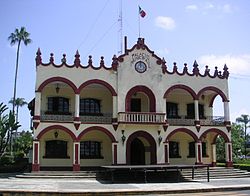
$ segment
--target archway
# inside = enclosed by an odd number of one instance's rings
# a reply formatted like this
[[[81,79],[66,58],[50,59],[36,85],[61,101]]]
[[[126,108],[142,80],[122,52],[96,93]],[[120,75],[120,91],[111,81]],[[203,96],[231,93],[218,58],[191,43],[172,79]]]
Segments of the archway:
[[[130,156],[131,154],[131,165],[145,165],[145,147],[143,143],[140,139],[136,138],[131,142]]]

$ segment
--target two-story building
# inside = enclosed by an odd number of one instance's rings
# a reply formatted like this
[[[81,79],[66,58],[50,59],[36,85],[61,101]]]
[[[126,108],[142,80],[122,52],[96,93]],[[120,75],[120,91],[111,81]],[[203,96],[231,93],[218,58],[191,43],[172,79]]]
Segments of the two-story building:
[[[36,79],[33,124],[34,128],[33,155],[32,171],[49,168],[79,170],[85,167],[96,167],[106,165],[138,165],[161,164],[216,164],[216,139],[219,135],[225,139],[225,157],[227,166],[232,166],[232,150],[229,108],[228,78],[229,74],[227,67],[220,71],[216,68],[211,72],[207,65],[205,71],[201,72],[196,61],[191,68],[184,64],[183,68],[174,63],[171,71],[163,57],[159,58],[144,42],[144,38],[139,38],[137,42],[131,49],[127,49],[127,41],[125,37],[125,51],[122,55],[113,57],[111,66],[106,66],[102,56],[98,66],[94,66],[90,55],[86,66],[81,64],[79,52],[76,52],[73,66],[68,64],[64,53],[61,64],[55,64],[53,53],[48,63],[43,63],[40,49],[38,49],[36,59]],[[221,97],[221,104],[224,109],[224,116],[216,118],[213,114],[213,103],[217,96]]]

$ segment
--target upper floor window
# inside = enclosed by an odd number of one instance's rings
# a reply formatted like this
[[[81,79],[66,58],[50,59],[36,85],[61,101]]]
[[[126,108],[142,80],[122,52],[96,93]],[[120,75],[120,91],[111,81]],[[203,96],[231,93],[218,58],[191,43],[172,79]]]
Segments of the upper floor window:
[[[194,103],[190,103],[192,104],[187,104],[187,118],[190,119],[194,119],[195,117],[195,112]],[[199,118],[201,119],[205,118],[204,113],[204,105],[200,104],[199,105]]]
[[[80,114],[83,115],[96,115],[101,114],[100,101],[100,100],[92,98],[83,98],[85,99],[80,99]]]
[[[104,158],[101,155],[101,142],[95,141],[82,141],[80,144],[80,157],[83,158],[88,159],[95,158],[93,159],[100,158]]]
[[[49,140],[51,141],[46,141],[45,146],[45,156],[43,157],[48,158],[69,158],[67,154],[67,141],[59,140]]]
[[[69,115],[69,100],[68,98],[60,97],[48,97],[48,112],[46,113],[57,114],[66,114],[68,113]]]
[[[168,102],[166,103],[167,111],[167,118],[179,118],[178,115],[178,104],[176,103]]]
[[[170,141],[169,144],[169,157],[172,158],[180,158],[179,151],[179,143],[174,141]]]

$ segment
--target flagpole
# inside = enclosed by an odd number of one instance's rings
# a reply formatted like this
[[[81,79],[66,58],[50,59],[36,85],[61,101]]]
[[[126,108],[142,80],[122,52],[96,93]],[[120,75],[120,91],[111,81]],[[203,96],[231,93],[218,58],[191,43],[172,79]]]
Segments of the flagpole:
[[[138,27],[139,39],[141,35],[139,34],[141,34],[140,30],[141,32],[140,25],[140,16],[141,18],[140,14],[139,12],[138,17]],[[138,6],[139,8],[140,11],[140,6]]]

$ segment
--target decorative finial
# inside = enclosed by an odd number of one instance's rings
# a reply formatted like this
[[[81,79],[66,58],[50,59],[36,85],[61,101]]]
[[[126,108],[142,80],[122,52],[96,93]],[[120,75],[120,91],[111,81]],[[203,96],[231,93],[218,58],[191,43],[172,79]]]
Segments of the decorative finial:
[[[104,67],[104,58],[105,57],[101,56],[100,65],[102,67]]]
[[[224,70],[223,73],[223,77],[227,79],[228,79],[229,75],[228,68],[226,64],[225,63],[223,70]]]
[[[54,54],[52,53],[50,53],[50,63],[53,64],[54,62]]]
[[[37,66],[42,63],[41,52],[39,47],[36,53],[36,59],[35,57],[36,62],[36,66]]]
[[[93,56],[89,55],[88,65],[91,66],[92,66],[92,57]]]
[[[61,60],[62,63],[66,63],[66,54],[63,54],[63,58]]]
[[[193,66],[193,74],[197,76],[199,75],[199,71],[198,66],[199,66],[196,60],[195,59]]]
[[[118,63],[118,59],[116,55],[114,55],[112,59],[112,67],[114,71],[117,71]]]
[[[80,67],[80,57],[79,52],[77,49],[75,56],[74,64],[76,67]]]

